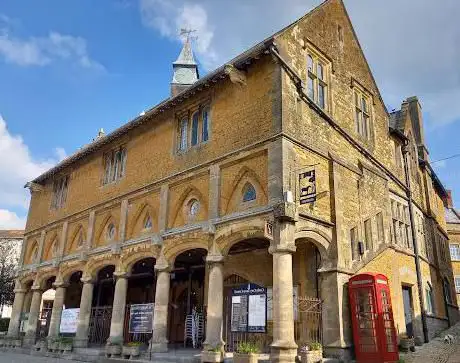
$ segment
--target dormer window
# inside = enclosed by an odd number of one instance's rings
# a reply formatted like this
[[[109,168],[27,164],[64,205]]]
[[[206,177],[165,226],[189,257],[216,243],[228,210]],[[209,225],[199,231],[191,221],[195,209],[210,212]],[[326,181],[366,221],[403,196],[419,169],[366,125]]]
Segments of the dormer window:
[[[181,117],[178,126],[178,133],[177,150],[181,153],[186,151],[190,148],[196,147],[203,143],[207,142],[209,139],[210,111],[209,105],[204,107],[201,106],[187,114],[192,116]]]
[[[115,182],[122,178],[125,174],[127,152],[125,147],[120,147],[104,154],[104,174],[103,185]]]
[[[68,182],[68,176],[65,176],[55,181],[53,185],[53,195],[51,204],[51,208],[54,209],[58,209],[62,207],[65,203],[67,194]]]

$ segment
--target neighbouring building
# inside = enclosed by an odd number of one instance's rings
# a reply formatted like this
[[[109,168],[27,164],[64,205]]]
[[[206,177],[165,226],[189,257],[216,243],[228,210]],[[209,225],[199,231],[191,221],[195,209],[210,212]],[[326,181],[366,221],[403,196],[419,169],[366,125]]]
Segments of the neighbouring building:
[[[446,213],[447,230],[449,237],[450,257],[451,259],[455,285],[455,289],[457,305],[460,305],[460,211],[454,208],[451,193],[451,191],[448,191]]]
[[[5,273],[9,274],[9,267],[13,265],[17,265],[20,257],[23,239],[24,230],[0,230],[0,269],[1,273]],[[8,318],[11,316],[11,312],[12,306],[8,304],[4,304],[2,299],[0,297],[0,318]],[[2,276],[2,282],[8,280],[7,276],[5,280]]]
[[[299,345],[320,340],[326,355],[348,359],[352,354],[353,341],[351,333],[347,283],[351,276],[363,272],[379,272],[388,276],[397,335],[414,335],[418,342],[426,341],[458,319],[444,210],[445,190],[430,165],[423,129],[421,106],[416,96],[404,100],[399,111],[388,112],[341,0],[328,0],[295,22],[200,79],[189,39],[174,63],[170,97],[108,135],[101,136],[28,184],[32,195],[9,335],[16,338],[22,311],[29,311],[24,344],[32,345],[39,335],[58,336],[62,309],[80,308],[74,343],[78,347],[97,345],[110,347],[134,340],[150,341],[153,352],[186,345],[232,351],[240,340],[253,340],[277,362],[293,362]],[[266,324],[259,333],[243,331],[249,324],[236,310],[246,308],[235,295],[235,288],[248,283],[267,288]],[[130,311],[145,303],[154,303],[153,333],[132,333]],[[50,289],[56,290],[49,318],[40,318],[41,294]],[[378,349],[371,338],[366,349]]]

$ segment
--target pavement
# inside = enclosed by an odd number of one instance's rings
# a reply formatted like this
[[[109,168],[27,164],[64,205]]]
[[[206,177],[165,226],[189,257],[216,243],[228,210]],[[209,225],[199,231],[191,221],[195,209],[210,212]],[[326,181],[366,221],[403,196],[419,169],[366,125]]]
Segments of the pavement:
[[[0,352],[0,363],[31,363],[36,362],[43,363],[47,362],[52,363],[68,363],[71,361],[64,359],[53,358],[47,357],[41,357],[24,354],[21,354],[9,352]]]
[[[458,323],[446,331],[442,332],[439,337],[435,338],[428,343],[420,347],[416,347],[416,351],[400,355],[402,362],[407,363],[460,363],[460,323]],[[448,344],[443,341],[446,334],[451,334],[454,338],[453,344]]]

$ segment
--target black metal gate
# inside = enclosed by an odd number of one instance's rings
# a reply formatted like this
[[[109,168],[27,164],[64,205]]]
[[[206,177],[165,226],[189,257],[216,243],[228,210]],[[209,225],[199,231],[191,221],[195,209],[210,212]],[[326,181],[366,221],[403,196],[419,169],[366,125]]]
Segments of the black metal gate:
[[[52,305],[51,303],[51,307],[43,307],[40,313],[40,316],[38,320],[37,325],[36,335],[37,339],[43,339],[47,337],[48,335],[52,311]]]
[[[294,313],[295,317],[295,324],[294,329],[296,342],[300,347],[312,343],[322,343],[322,300],[318,298],[306,296],[301,296],[294,301],[295,307]]]
[[[112,313],[112,306],[102,306],[100,307],[93,307],[91,310],[90,320],[89,327],[89,344],[101,345],[105,344],[110,335],[110,328]]]

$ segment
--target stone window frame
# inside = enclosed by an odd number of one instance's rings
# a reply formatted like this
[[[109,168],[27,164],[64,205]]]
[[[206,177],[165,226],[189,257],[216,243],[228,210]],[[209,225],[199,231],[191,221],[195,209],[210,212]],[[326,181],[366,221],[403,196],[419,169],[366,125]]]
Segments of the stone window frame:
[[[454,278],[455,288],[456,294],[460,294],[460,275],[455,275]]]
[[[428,281],[425,290],[426,309],[426,313],[430,315],[435,315],[435,306],[434,291],[432,285]]]
[[[352,105],[353,111],[354,129],[355,133],[363,140],[367,142],[373,142],[374,138],[374,109],[373,107],[375,103],[373,93],[371,92],[354,78],[351,79],[352,97]],[[366,128],[366,132],[361,132],[361,129],[363,129],[363,125],[361,123],[363,115],[367,116],[367,121],[365,124]],[[366,101],[367,110],[364,110],[363,104],[363,100]]]
[[[210,127],[212,120],[212,106],[210,100],[206,99],[191,106],[185,110],[176,113],[175,117],[176,119],[176,138],[175,146],[176,154],[184,154],[191,150],[199,148],[199,147],[208,143],[210,139]],[[207,116],[206,121],[207,128],[206,133],[204,127],[204,118],[205,112]],[[194,119],[196,115],[198,119]]]
[[[460,261],[460,243],[450,243],[449,245],[449,249],[452,262],[453,261]],[[456,248],[456,252],[452,252],[455,250]]]
[[[364,220],[363,224],[364,238],[364,246],[366,251],[372,251],[374,248],[373,228],[372,224],[372,220],[373,219],[369,218],[365,220]]]
[[[379,211],[375,216],[375,219],[377,235],[377,244],[380,245],[381,243],[385,243],[385,227],[383,211]]]
[[[331,77],[332,71],[332,61],[326,56],[316,47],[312,43],[307,41],[305,48],[305,59],[306,63],[305,70],[306,74],[305,81],[306,82],[305,87],[307,96],[325,112],[331,113],[332,107]],[[324,97],[323,95],[324,103],[324,107],[320,104],[318,95],[319,93],[320,87],[323,87]],[[319,78],[318,71],[318,66],[321,66],[323,75]],[[312,82],[313,95],[311,95],[309,89],[310,79]],[[312,58],[312,68],[309,67],[309,58]]]
[[[393,245],[394,244],[407,249],[413,250],[412,239],[410,227],[410,222],[408,204],[399,200],[394,198],[390,198],[390,205],[392,222],[390,227]]]
[[[350,228],[349,233],[350,240],[351,260],[354,261],[359,260],[360,255],[358,246],[359,240],[359,232],[358,225],[354,227]]]
[[[65,204],[68,192],[69,178],[68,174],[64,176],[60,177],[53,182],[53,195],[51,201],[51,209],[57,210],[58,209],[62,208]]]
[[[126,174],[127,149],[126,145],[120,145],[108,151],[103,153],[103,170],[102,185],[104,186],[113,184],[118,182],[124,178]]]

